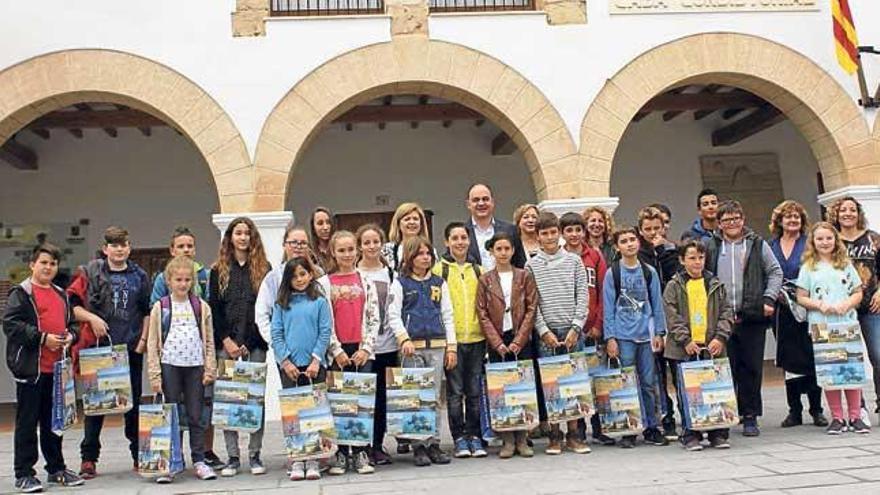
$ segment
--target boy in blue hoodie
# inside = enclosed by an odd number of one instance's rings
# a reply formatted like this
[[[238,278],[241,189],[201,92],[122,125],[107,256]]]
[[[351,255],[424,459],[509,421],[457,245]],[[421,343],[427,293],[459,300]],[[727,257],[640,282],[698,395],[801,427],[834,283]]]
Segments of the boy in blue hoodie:
[[[646,443],[663,446],[669,442],[659,430],[659,393],[656,369],[654,362],[654,353],[662,350],[666,331],[666,321],[659,277],[652,267],[639,261],[638,256],[640,244],[636,228],[623,226],[613,233],[612,239],[620,255],[620,259],[612,264],[604,279],[603,292],[604,329],[609,359],[619,357],[622,367],[635,366],[638,377],[643,421],[645,428],[643,435]],[[624,436],[619,443],[622,448],[634,448],[636,436]]]

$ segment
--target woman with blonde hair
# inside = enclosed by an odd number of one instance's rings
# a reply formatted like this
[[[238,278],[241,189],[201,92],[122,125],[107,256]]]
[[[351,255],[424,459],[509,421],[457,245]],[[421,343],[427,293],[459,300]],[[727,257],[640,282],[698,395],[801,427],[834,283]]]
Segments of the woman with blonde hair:
[[[858,316],[869,359],[873,369],[873,380],[875,388],[876,412],[880,413],[880,291],[878,291],[878,274],[880,274],[880,234],[868,228],[868,224],[863,207],[854,197],[846,196],[835,201],[827,210],[827,220],[838,230],[852,262],[861,279],[863,294],[862,302],[858,309]]]
[[[537,236],[536,224],[539,212],[538,207],[530,203],[519,205],[514,212],[513,219],[523,246],[526,259],[527,260],[539,252],[540,246]]]
[[[809,402],[809,412],[816,426],[827,426],[828,422],[823,414],[821,389],[817,383],[812,344],[807,323],[796,318],[791,303],[796,300],[796,283],[801,267],[801,259],[806,245],[809,220],[804,207],[796,201],[786,199],[772,210],[769,228],[772,239],[769,244],[783,271],[783,290],[777,299],[775,306],[774,335],[777,341],[776,365],[784,370],[786,395],[789,413],[780,425],[784,428],[803,425],[801,395],[807,394]]]
[[[606,209],[599,206],[590,206],[583,211],[582,215],[586,224],[587,237],[587,241],[590,246],[600,251],[609,265],[616,257],[616,251],[611,240],[611,236],[615,229],[614,221],[611,215]]]
[[[398,206],[392,218],[389,233],[389,241],[383,246],[382,254],[388,264],[395,272],[399,271],[402,264],[402,245],[408,239],[420,236],[430,238],[426,216],[421,206],[414,202],[405,202]]]

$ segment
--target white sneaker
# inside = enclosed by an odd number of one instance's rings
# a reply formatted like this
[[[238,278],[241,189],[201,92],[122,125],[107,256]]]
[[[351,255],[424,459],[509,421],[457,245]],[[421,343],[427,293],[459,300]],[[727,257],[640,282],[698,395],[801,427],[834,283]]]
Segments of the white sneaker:
[[[196,477],[202,480],[211,480],[216,479],[217,476],[214,470],[204,462],[198,462],[194,464],[194,470]]]
[[[162,475],[156,478],[156,483],[159,484],[169,484],[173,482],[173,476],[169,475]]]
[[[292,481],[300,481],[305,479],[306,475],[305,470],[305,466],[304,462],[300,461],[292,462],[289,474],[289,479]]]
[[[305,478],[308,480],[319,480],[321,477],[319,465],[318,461],[314,460],[310,460],[305,462]]]
[[[355,468],[358,474],[371,474],[375,472],[375,468],[370,464],[370,461],[366,451],[361,451],[356,454],[355,461]]]

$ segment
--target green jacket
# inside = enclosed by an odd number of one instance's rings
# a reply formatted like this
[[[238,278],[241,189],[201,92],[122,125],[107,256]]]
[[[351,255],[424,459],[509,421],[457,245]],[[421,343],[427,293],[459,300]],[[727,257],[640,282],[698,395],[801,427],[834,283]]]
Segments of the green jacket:
[[[689,360],[690,356],[685,352],[685,348],[691,341],[690,317],[686,284],[691,278],[684,269],[675,274],[665,288],[663,295],[667,321],[667,336],[664,356],[668,359],[683,361]],[[704,271],[703,278],[706,287],[708,302],[706,344],[716,338],[726,345],[732,331],[734,319],[733,311],[727,297],[725,288],[718,278],[709,272]]]

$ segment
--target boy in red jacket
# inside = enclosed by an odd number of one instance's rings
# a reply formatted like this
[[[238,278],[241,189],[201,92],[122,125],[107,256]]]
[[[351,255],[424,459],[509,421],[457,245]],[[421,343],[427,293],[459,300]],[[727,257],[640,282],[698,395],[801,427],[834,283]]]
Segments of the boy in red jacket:
[[[583,217],[578,213],[570,212],[562,215],[560,219],[560,225],[564,242],[564,249],[578,255],[582,260],[587,274],[588,304],[587,318],[584,328],[586,342],[598,345],[602,338],[603,315],[602,288],[607,265],[606,261],[600,251],[590,246],[586,240],[586,223]],[[614,444],[613,439],[601,434],[598,416],[594,414],[591,420],[594,438],[604,444]],[[586,432],[586,426],[583,420],[579,420],[581,437],[585,440]]]

